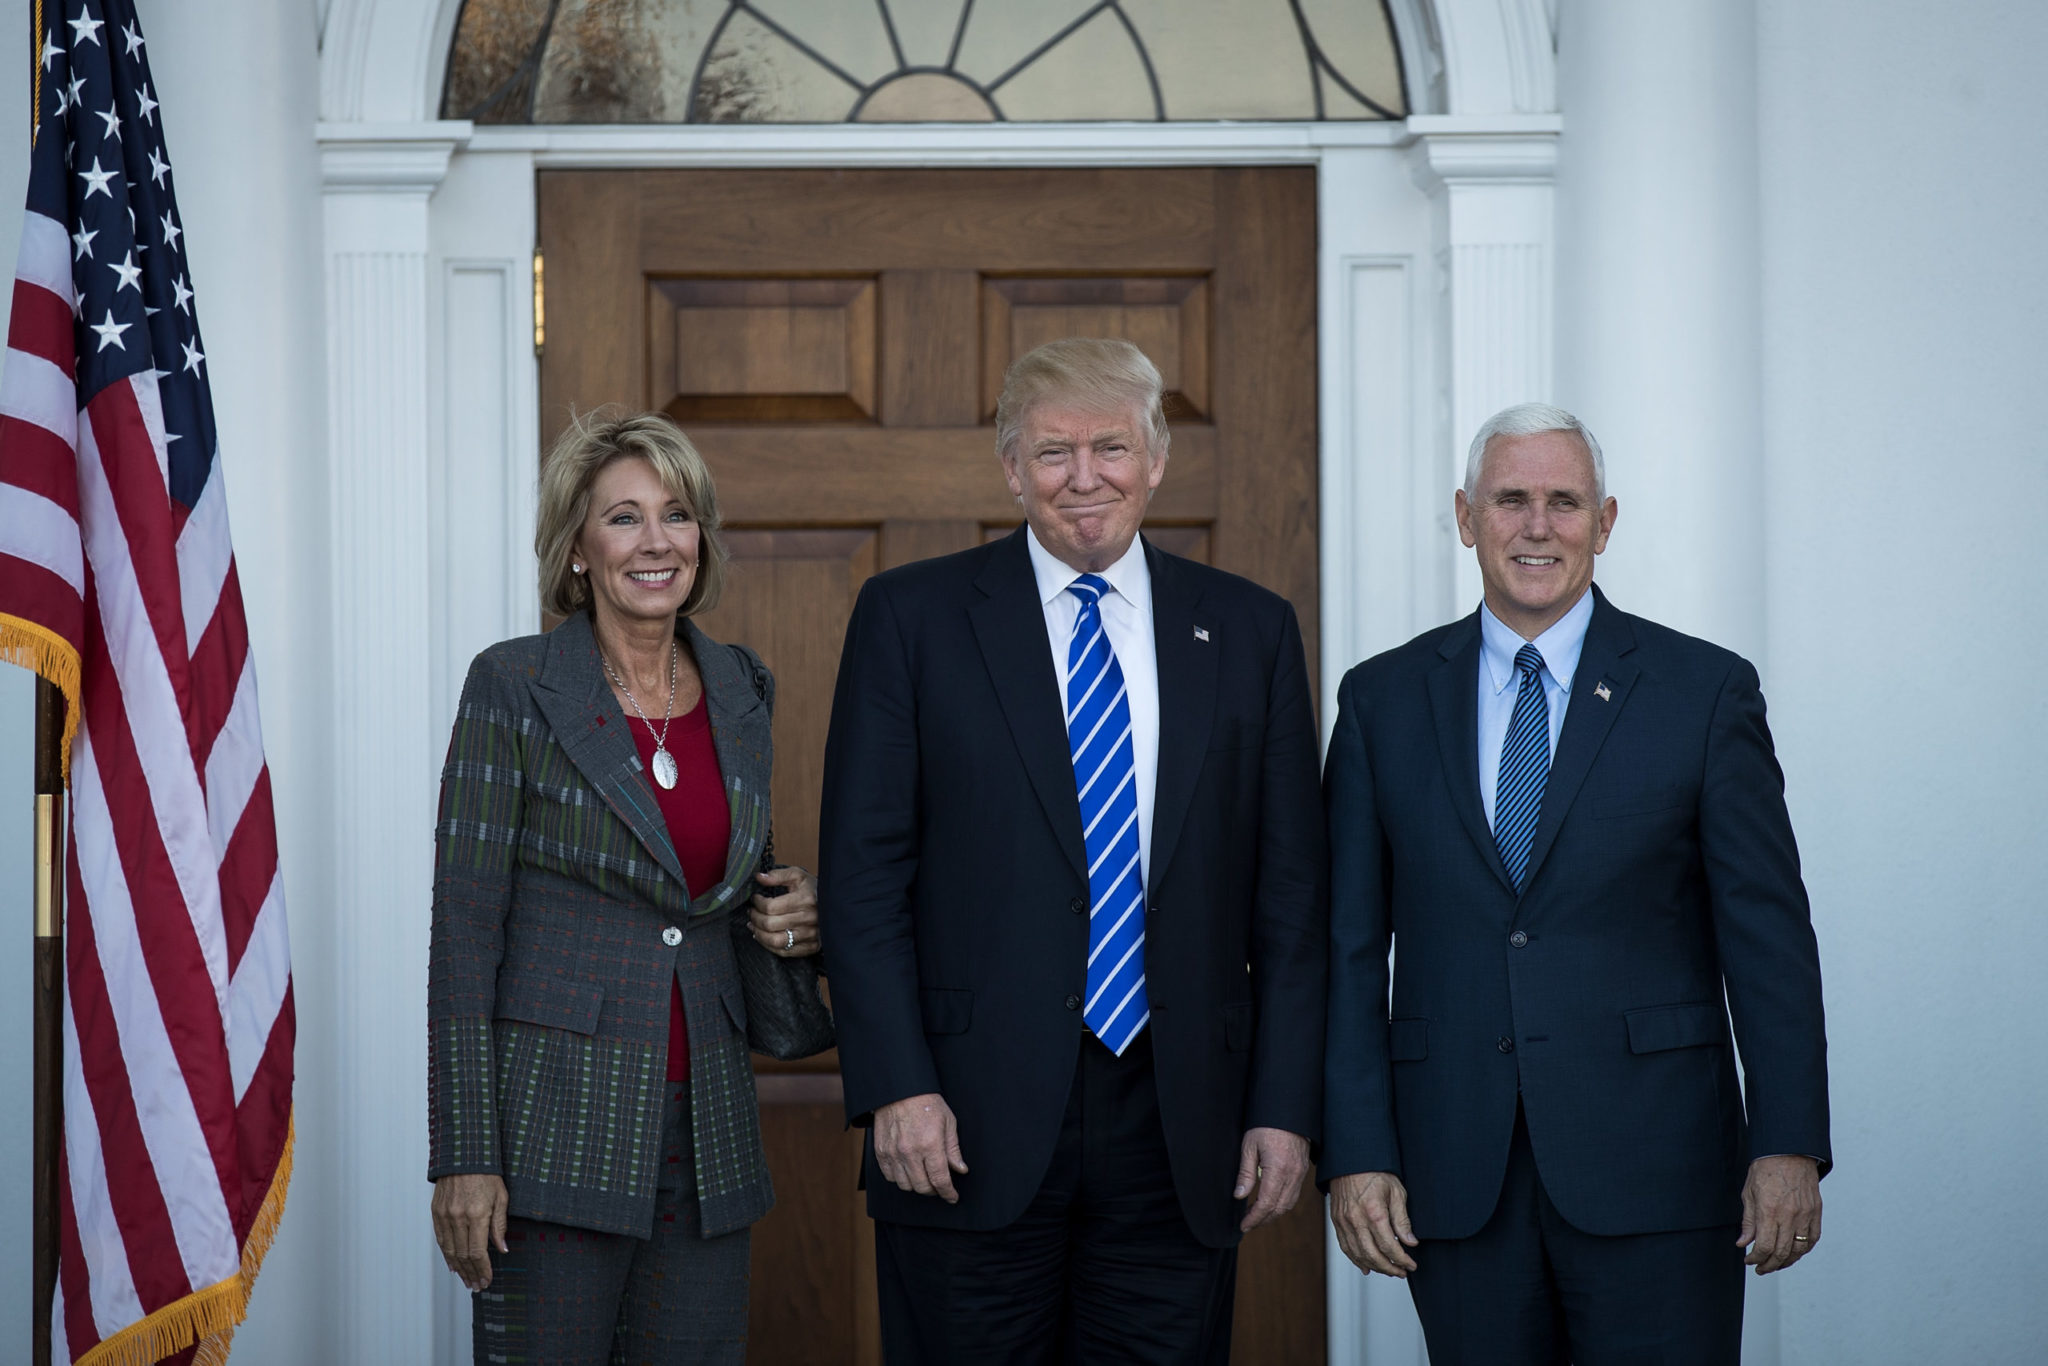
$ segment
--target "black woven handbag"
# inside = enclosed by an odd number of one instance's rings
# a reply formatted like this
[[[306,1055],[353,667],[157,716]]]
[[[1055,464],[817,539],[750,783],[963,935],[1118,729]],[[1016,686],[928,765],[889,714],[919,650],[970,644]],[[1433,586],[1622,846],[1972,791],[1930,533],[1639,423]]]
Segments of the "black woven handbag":
[[[754,938],[745,915],[733,918],[734,946],[746,1008],[748,1047],[782,1062],[812,1056],[836,1046],[834,1019],[822,996],[818,956],[785,959],[772,954]],[[772,830],[762,852],[761,871],[770,871],[778,866],[773,857]],[[762,889],[762,895],[780,896],[784,889]]]

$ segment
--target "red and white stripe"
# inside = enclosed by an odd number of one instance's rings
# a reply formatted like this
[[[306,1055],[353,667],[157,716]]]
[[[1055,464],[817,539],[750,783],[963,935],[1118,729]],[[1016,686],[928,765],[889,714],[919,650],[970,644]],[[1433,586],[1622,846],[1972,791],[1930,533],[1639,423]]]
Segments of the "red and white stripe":
[[[144,1319],[243,1274],[243,1250],[285,1156],[290,1110],[294,1024],[291,971],[271,791],[258,720],[258,700],[218,461],[190,515],[167,492],[168,450],[155,377],[147,372],[107,388],[76,409],[71,246],[62,224],[33,211],[27,216],[0,392],[0,611],[69,643],[80,657],[81,716],[72,753],[64,1018],[64,1138],[59,1189],[64,1225],[54,1339],[65,1360],[79,1362]]]

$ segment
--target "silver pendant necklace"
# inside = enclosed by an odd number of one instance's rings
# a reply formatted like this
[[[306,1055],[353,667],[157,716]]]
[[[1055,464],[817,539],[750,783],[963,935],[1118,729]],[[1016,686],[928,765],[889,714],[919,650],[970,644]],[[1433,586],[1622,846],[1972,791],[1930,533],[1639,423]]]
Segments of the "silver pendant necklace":
[[[678,782],[679,770],[673,757],[666,748],[665,739],[672,717],[676,689],[679,660],[679,645],[672,642],[671,675],[669,699],[659,731],[601,650],[600,657],[608,675],[632,705],[655,739],[656,747],[651,766],[655,780],[665,790],[672,790]]]

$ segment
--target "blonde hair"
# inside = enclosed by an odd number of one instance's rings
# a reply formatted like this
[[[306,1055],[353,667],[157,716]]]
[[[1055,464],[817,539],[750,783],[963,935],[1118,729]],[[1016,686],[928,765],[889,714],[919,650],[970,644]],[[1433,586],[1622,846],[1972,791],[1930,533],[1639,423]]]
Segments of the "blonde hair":
[[[655,411],[623,416],[623,410],[610,406],[579,416],[572,414],[570,423],[544,461],[539,480],[535,546],[539,569],[539,585],[544,611],[565,617],[589,607],[593,596],[586,576],[571,571],[571,549],[588,515],[592,487],[599,473],[618,459],[646,459],[668,492],[682,504],[700,527],[699,561],[691,589],[679,612],[684,618],[715,607],[722,591],[727,554],[718,532],[721,524],[714,481],[702,457],[687,436],[667,417]]]
[[[1167,453],[1170,434],[1163,410],[1163,381],[1156,367],[1136,345],[1118,338],[1068,338],[1043,344],[1010,363],[996,410],[996,448],[999,455],[1012,455],[1030,409],[1045,401],[1069,401],[1085,408],[1111,411],[1133,406],[1140,408],[1147,427],[1148,455],[1162,459]]]

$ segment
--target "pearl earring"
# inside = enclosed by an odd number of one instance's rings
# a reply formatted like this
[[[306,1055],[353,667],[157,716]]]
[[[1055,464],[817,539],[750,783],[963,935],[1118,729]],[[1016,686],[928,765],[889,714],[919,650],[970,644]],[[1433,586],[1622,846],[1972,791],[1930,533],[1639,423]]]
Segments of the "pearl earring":
[[[572,563],[572,572],[580,575],[584,572],[583,567],[580,563]]]

